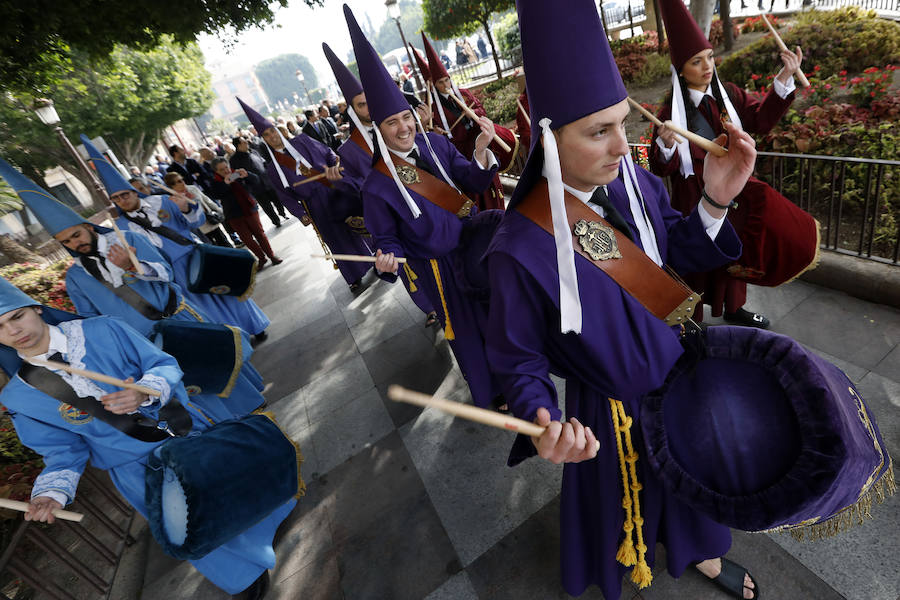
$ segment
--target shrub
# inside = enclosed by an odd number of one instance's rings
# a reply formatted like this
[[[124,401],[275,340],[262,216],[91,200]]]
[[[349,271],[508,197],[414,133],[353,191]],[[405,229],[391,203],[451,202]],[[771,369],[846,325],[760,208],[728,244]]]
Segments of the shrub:
[[[520,51],[521,41],[518,23],[518,14],[514,11],[501,18],[494,30],[494,38],[497,43],[499,53],[505,58],[513,60]]]
[[[517,106],[516,101],[520,93],[516,78],[503,78],[488,84],[477,93],[490,119],[498,123],[504,123],[514,120],[516,116]]]
[[[75,313],[75,309],[66,291],[65,282],[65,272],[72,263],[70,260],[58,262],[46,267],[32,263],[17,263],[0,269],[0,275],[37,301],[50,307]]]
[[[740,27],[741,34],[756,32],[764,32],[768,31],[768,28],[760,15],[755,17],[749,17],[744,20]],[[766,16],[767,19],[777,30],[780,26],[780,19],[771,14]]]
[[[638,86],[644,86],[649,85],[664,77],[668,77],[670,73],[670,59],[668,54],[659,54],[654,53],[646,55],[646,61],[642,69],[632,78],[632,83]]]
[[[724,45],[724,32],[722,20],[716,18],[712,20],[708,39],[713,47],[718,47]],[[732,27],[733,39],[737,39],[741,32],[739,26],[733,20]]]

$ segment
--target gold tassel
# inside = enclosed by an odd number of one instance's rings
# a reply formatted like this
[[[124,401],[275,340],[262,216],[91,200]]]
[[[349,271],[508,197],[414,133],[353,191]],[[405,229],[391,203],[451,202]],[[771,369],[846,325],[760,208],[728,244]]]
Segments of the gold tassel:
[[[632,506],[628,476],[628,472],[620,433],[622,429],[619,420],[619,414],[615,405],[616,401],[610,398],[612,424],[615,432],[617,450],[620,466],[620,471],[622,476],[624,493],[622,503],[625,513],[623,528],[625,535],[616,555],[616,560],[625,566],[631,566],[636,564],[636,555],[633,544],[632,535],[634,527],[632,519]]]
[[[403,263],[403,269],[406,274],[408,282],[408,289],[410,293],[415,293],[418,289],[414,282],[418,277],[414,272],[409,266],[408,263]]]
[[[450,316],[448,310],[444,293],[438,264],[436,259],[430,259],[430,262],[432,269],[439,293],[444,314],[445,322],[444,334],[446,339],[450,341],[455,339],[455,335],[453,331]]]

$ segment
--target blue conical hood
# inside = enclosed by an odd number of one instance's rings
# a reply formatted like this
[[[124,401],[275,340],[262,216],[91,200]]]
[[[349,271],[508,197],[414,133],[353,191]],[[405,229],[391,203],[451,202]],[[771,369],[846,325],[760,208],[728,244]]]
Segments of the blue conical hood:
[[[127,180],[103,155],[92,143],[90,139],[85,135],[81,133],[80,138],[87,151],[94,166],[109,195],[125,190],[137,191]]]
[[[36,217],[50,235],[54,235],[70,227],[87,222],[69,207],[60,202],[48,192],[28,178],[23,175],[7,162],[0,157],[0,176],[15,190],[19,197]]]

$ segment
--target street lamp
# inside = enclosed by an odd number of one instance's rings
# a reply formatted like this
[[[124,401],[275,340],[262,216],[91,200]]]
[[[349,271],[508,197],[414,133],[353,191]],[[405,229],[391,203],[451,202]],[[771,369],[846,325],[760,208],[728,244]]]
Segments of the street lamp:
[[[105,189],[68,139],[60,125],[60,118],[51,99],[39,98],[34,100],[33,109],[42,123],[48,126],[53,127],[62,144],[72,155],[83,174],[93,186],[95,204],[98,210],[105,208],[109,202]]]
[[[305,83],[305,79],[301,70],[298,69],[296,72],[296,76],[298,80],[303,88],[306,96],[306,100],[307,104],[312,104],[310,97],[309,92]]]
[[[425,88],[417,70],[413,63],[414,57],[409,55],[409,45],[406,40],[405,36],[400,23],[400,17],[401,15],[398,0],[385,0],[385,4],[389,16],[395,20],[398,30],[400,34],[404,49],[407,53],[410,64],[410,69],[415,78],[418,89],[424,90]],[[401,71],[402,73],[402,64]]]

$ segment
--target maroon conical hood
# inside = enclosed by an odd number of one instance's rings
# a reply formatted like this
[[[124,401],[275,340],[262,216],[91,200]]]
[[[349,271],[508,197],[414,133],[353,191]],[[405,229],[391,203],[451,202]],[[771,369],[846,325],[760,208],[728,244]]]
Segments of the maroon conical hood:
[[[425,59],[418,50],[413,47],[412,44],[409,44],[409,51],[411,60],[415,60],[419,70],[421,73],[424,80],[430,80],[430,72],[429,67]]]
[[[712,46],[695,21],[682,0],[659,0],[659,6],[669,43],[670,60],[673,65],[679,72],[689,59],[703,50],[712,49]]]
[[[434,82],[445,77],[449,77],[449,74],[439,56],[431,44],[423,31],[422,36],[424,48],[428,64],[429,73],[431,81]]]

